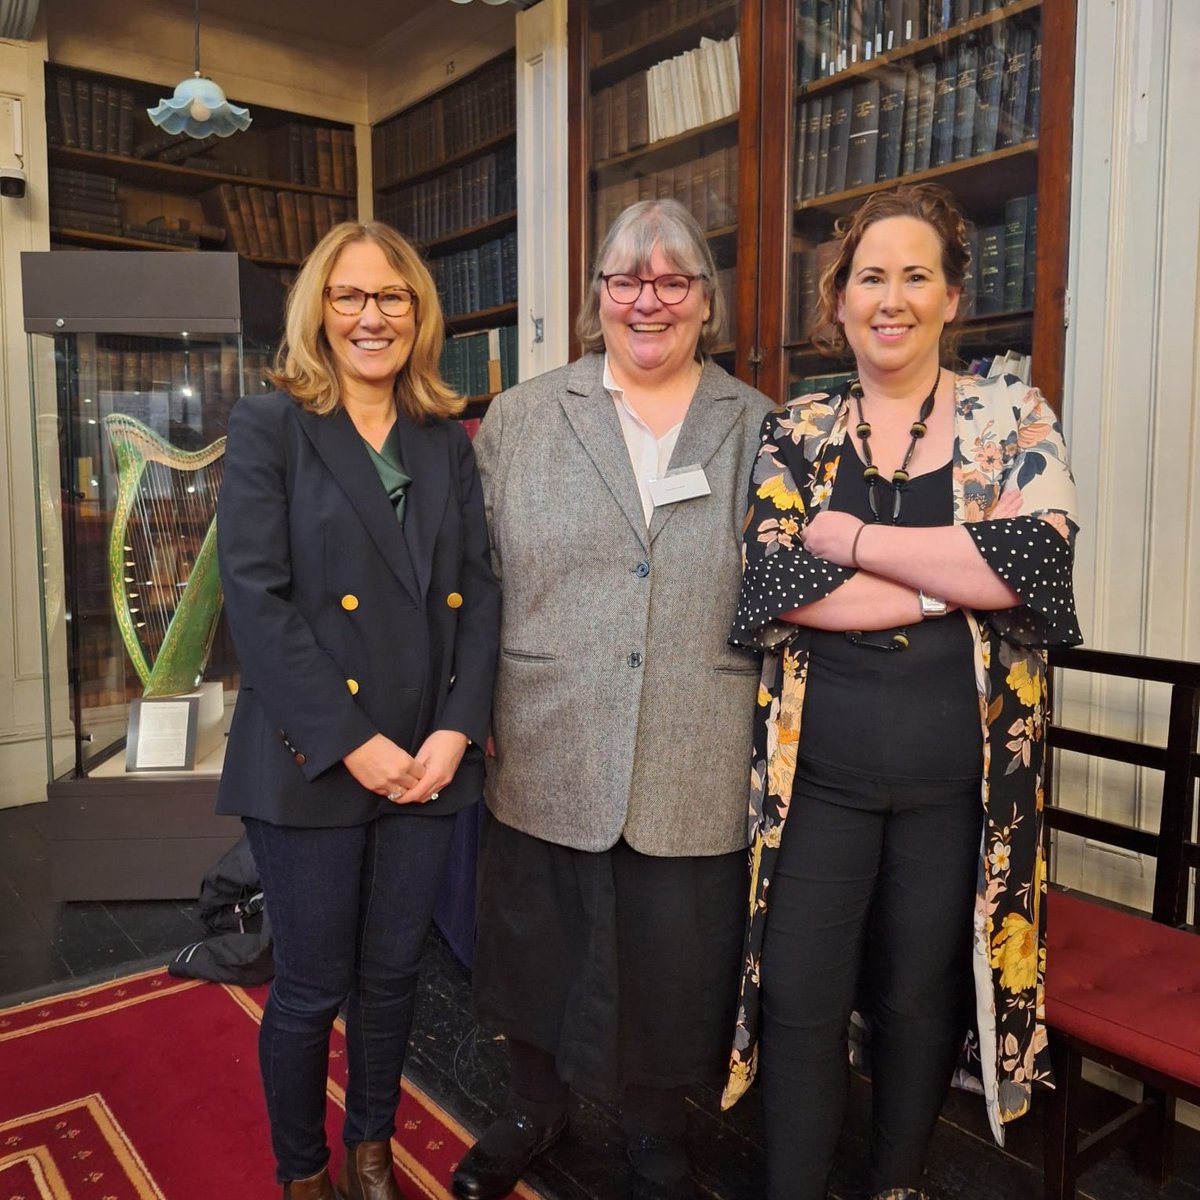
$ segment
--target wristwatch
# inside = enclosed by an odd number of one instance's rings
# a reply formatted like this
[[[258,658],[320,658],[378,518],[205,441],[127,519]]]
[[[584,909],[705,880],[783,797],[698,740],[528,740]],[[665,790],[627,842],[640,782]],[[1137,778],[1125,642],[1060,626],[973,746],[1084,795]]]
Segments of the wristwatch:
[[[922,591],[918,591],[918,595],[922,620],[944,617],[948,611],[947,601],[927,595]]]

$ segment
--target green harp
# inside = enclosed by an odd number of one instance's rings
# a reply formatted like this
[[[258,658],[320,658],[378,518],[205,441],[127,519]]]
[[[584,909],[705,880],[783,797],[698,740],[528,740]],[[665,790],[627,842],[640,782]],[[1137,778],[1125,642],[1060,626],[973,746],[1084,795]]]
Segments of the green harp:
[[[133,417],[115,412],[102,420],[116,459],[118,488],[109,546],[108,560],[113,607],[123,643],[148,697],[173,696],[194,690],[202,679],[220,612],[222,596],[216,553],[216,502],[224,466],[225,437],[197,451],[180,450]]]

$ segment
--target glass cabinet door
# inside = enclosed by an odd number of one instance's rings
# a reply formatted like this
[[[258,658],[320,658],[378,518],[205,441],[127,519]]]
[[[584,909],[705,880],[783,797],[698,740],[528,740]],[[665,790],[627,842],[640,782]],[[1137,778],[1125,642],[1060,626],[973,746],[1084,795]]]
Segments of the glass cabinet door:
[[[794,88],[788,183],[791,246],[787,257],[786,320],[787,386],[790,395],[827,388],[848,378],[849,363],[820,356],[812,342],[819,281],[830,260],[834,223],[874,191],[904,183],[935,182],[951,190],[969,216],[972,265],[960,309],[962,369],[984,374],[1006,372],[1030,379],[1038,214],[1037,207],[1042,45],[1042,4],[1037,0],[1001,4],[994,0],[793,0]]]
[[[735,276],[738,222],[738,138],[741,65],[739,33],[740,5],[730,0],[653,0],[634,6],[615,0],[592,0],[587,7],[588,172],[589,184],[587,219],[591,233],[589,262],[616,216],[631,204],[643,199],[676,198],[693,213],[709,242],[718,270],[717,285],[725,301],[727,320],[718,358],[732,368],[735,321]]]

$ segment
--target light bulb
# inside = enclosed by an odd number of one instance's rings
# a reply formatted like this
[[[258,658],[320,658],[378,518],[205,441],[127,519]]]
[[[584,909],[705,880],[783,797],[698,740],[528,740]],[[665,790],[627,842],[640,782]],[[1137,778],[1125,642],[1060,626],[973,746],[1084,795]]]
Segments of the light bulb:
[[[193,100],[190,109],[191,118],[198,123],[207,122],[211,117],[211,110],[198,98]]]

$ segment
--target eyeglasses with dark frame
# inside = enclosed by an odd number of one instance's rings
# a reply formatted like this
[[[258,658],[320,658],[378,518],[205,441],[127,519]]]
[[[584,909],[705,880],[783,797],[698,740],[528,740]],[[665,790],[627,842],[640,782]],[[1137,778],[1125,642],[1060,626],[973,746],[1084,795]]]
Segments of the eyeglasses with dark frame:
[[[689,275],[681,273],[669,273],[649,279],[628,273],[601,274],[609,296],[615,303],[626,306],[631,305],[639,299],[645,286],[649,284],[660,303],[670,308],[681,303],[687,298],[693,281],[706,277],[699,275]]]
[[[341,315],[356,316],[363,312],[368,300],[374,300],[381,314],[388,317],[398,318],[406,316],[410,312],[417,300],[417,296],[411,289],[395,287],[375,292],[369,292],[350,287],[326,286],[324,294],[333,310]]]

